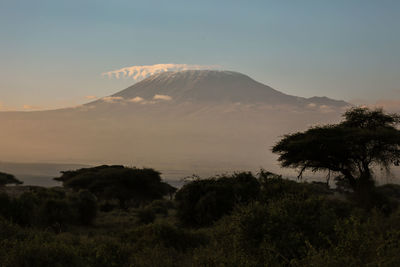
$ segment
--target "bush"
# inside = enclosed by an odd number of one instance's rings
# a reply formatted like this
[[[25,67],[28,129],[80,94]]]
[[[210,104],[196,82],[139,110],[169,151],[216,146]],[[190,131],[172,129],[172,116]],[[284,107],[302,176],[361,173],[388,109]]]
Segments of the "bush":
[[[39,209],[39,216],[42,226],[50,226],[54,227],[54,230],[59,231],[65,228],[66,225],[75,222],[77,219],[77,215],[73,209],[72,210],[72,205],[65,200],[50,199],[43,202]]]
[[[86,190],[83,190],[78,193],[77,200],[77,206],[79,219],[82,225],[91,225],[96,217],[97,215],[97,199],[93,194]]]
[[[200,232],[179,228],[171,224],[167,223],[155,223],[143,226],[136,229],[127,234],[128,241],[133,243],[140,249],[148,247],[162,246],[166,248],[172,248],[181,251],[185,251],[189,249],[199,247],[204,245],[208,243],[206,236]]]
[[[210,225],[224,215],[229,214],[237,203],[246,203],[258,197],[260,186],[256,178],[250,173],[237,173],[231,176],[225,176],[200,180],[195,180],[186,184],[176,193],[177,209],[177,215],[181,222],[187,225],[194,226],[206,226]]]
[[[352,216],[336,222],[335,231],[336,240],[327,248],[310,247],[309,252],[306,258],[297,261],[298,265],[305,266],[395,266],[399,266],[400,262],[400,257],[398,252],[400,247],[400,218],[399,214],[392,215],[391,218],[385,218],[378,212],[374,211],[365,218],[357,216]]]
[[[136,210],[136,214],[138,219],[138,223],[142,224],[146,224],[154,222],[156,215],[152,208],[142,208]]]
[[[4,194],[0,195],[0,216],[9,220],[22,226],[51,227],[57,231],[64,230],[68,224],[81,224],[88,225],[92,223],[97,214],[97,204],[95,196],[87,191],[67,194],[63,191],[51,189],[42,189],[32,192],[23,193],[19,198],[11,198]]]
[[[174,202],[169,200],[165,200],[163,199],[161,200],[155,200],[146,206],[146,208],[152,209],[155,214],[160,214],[164,216],[167,216],[168,214],[168,210],[170,209],[174,209],[175,207]]]
[[[294,195],[299,198],[305,199],[313,196],[320,195],[320,196],[332,194],[332,192],[325,183],[311,183],[299,182],[292,180],[284,179],[279,175],[261,170],[259,174],[259,179],[261,186],[261,201],[266,202],[273,200],[279,199],[285,197],[289,195]]]
[[[302,258],[307,255],[308,248],[308,244],[320,248],[324,248],[329,247],[330,241],[335,239],[334,231],[337,221],[343,216],[348,216],[352,210],[352,206],[348,205],[343,201],[333,200],[329,200],[316,196],[303,200],[290,195],[280,199],[274,200],[267,203],[257,202],[250,203],[249,205],[238,207],[231,216],[225,217],[218,226],[220,232],[228,231],[230,240],[218,246],[232,246],[236,253],[255,262],[254,265],[279,265],[286,264],[294,259]]]
[[[24,193],[18,198],[11,198],[4,194],[0,198],[0,215],[12,221],[13,222],[23,226],[30,226],[35,224],[38,216],[36,212],[36,207],[38,199],[32,194],[28,193]]]

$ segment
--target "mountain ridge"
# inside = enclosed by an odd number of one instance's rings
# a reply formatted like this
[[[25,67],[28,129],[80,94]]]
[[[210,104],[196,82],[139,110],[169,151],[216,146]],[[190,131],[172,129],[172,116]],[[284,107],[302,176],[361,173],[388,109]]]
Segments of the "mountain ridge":
[[[230,71],[208,70],[188,70],[180,71],[166,72],[155,74],[123,90],[111,95],[111,97],[127,99],[146,100],[152,100],[157,95],[168,96],[172,100],[179,101],[202,102],[228,102],[251,103],[278,104],[301,105],[318,104],[338,107],[350,105],[346,101],[332,99],[325,96],[321,97],[316,96],[308,98],[290,95],[281,92],[269,86],[256,81],[247,75],[238,72]]]

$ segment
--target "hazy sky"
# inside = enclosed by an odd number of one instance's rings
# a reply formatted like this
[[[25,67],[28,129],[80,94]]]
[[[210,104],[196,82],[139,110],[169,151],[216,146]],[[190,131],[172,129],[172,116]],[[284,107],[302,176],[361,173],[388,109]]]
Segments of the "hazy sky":
[[[400,0],[289,0],[263,1],[181,0],[146,1],[102,0],[91,1],[83,0],[0,0],[0,101],[3,110],[13,108],[57,107],[74,105],[88,101],[85,96],[105,96],[116,92],[133,83],[133,79],[110,80],[101,76],[101,73],[135,65],[149,65],[163,63],[210,65],[221,65],[225,69],[238,71],[286,93],[307,97],[316,95],[348,100],[360,99],[371,102],[382,100],[400,101]]]

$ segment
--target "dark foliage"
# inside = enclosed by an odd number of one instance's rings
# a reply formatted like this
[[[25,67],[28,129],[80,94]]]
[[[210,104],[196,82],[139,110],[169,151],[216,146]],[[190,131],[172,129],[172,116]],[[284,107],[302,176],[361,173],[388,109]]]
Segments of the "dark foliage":
[[[94,195],[89,192],[80,192],[76,194],[67,194],[62,191],[47,189],[41,189],[37,191],[24,193],[19,198],[12,198],[5,194],[0,194],[0,216],[9,220],[22,226],[29,226],[43,228],[50,227],[57,232],[64,230],[67,226],[72,224],[77,225],[88,225],[92,223],[97,214],[97,203]]]
[[[279,175],[261,170],[258,175],[258,179],[261,186],[261,190],[260,201],[268,202],[272,200],[280,199],[290,195],[290,196],[294,196],[299,199],[305,199],[311,196],[319,196],[328,195],[333,193],[325,183],[299,183],[292,180],[284,179]]]
[[[97,215],[98,210],[97,203],[97,199],[93,194],[86,190],[81,190],[78,194],[75,200],[76,206],[76,210],[77,210],[80,221],[83,225],[91,225],[96,217]]]
[[[184,228],[175,217],[175,203],[168,200],[156,200],[139,209],[121,210],[99,214],[93,226],[87,224],[93,214],[92,206],[96,199],[89,191],[71,192],[64,189],[38,189],[15,198],[0,194],[0,266],[194,266],[398,266],[400,262],[399,252],[400,242],[400,212],[395,205],[385,213],[382,209],[361,210],[353,202],[334,191],[326,188],[326,184],[297,182],[283,179],[279,176],[262,170],[257,177],[248,173],[203,180],[197,180],[187,183],[185,197],[206,195],[211,191],[218,201],[216,192],[232,198],[234,203],[224,203],[224,215],[212,219],[213,224],[198,228]],[[394,184],[375,188],[377,192],[396,204],[399,200],[400,188]],[[92,214],[89,218],[82,218],[83,213]],[[206,214],[211,210],[198,209]]]
[[[174,191],[173,187],[161,181],[160,173],[152,169],[148,168],[141,169],[135,168],[129,168],[117,165],[115,166],[107,166],[105,165],[92,168],[86,168],[75,171],[65,171],[61,177],[55,179],[62,182],[65,187],[77,190],[84,189],[88,190],[94,194],[100,199],[110,200],[114,199],[118,200],[121,208],[127,208],[129,202],[135,206],[152,201],[152,200],[161,198],[165,195],[171,195]]]
[[[272,151],[280,155],[279,160],[283,167],[288,167],[299,168],[300,172],[299,177],[307,169],[314,171],[330,171],[341,175],[356,193],[360,193],[360,201],[367,201],[364,197],[369,194],[368,192],[373,186],[373,179],[372,166],[377,165],[388,167],[392,164],[398,165],[400,157],[400,131],[395,127],[399,122],[399,116],[396,114],[386,114],[381,109],[372,110],[365,108],[356,108],[348,110],[344,115],[345,120],[338,124],[315,127],[303,132],[287,135],[273,147]]]
[[[1,172],[0,173],[0,186],[4,186],[8,184],[12,184],[17,185],[22,184],[24,183],[20,181],[13,176],[13,175]]]
[[[257,198],[260,190],[260,185],[256,178],[249,172],[237,173],[231,176],[223,176],[216,178],[211,178],[202,180],[198,179],[186,184],[176,193],[176,197],[178,213],[178,217],[182,223],[193,226],[204,226],[209,225],[220,218],[224,215],[230,213],[236,204],[243,203],[247,203],[253,199]]]
[[[156,218],[156,214],[154,210],[150,208],[146,207],[147,208],[142,208],[137,210],[136,212],[139,224],[146,224],[154,222],[155,218]]]

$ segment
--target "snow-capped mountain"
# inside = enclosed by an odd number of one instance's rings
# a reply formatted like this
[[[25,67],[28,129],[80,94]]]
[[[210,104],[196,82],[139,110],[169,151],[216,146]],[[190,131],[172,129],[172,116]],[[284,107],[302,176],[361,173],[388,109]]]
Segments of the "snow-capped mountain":
[[[153,75],[120,92],[78,107],[51,111],[31,112],[0,112],[0,123],[2,127],[0,134],[0,161],[11,162],[42,162],[77,163],[93,165],[106,163],[153,167],[162,171],[171,179],[178,179],[194,173],[202,175],[234,170],[252,170],[262,167],[272,171],[277,170],[276,158],[270,151],[270,147],[284,134],[305,129],[315,124],[337,122],[348,105],[344,102],[322,97],[306,98],[284,94],[237,72],[223,71],[191,70],[178,72],[166,72]]]
[[[343,101],[332,100],[326,97],[320,97],[306,98],[288,95],[278,91],[268,86],[258,82],[243,74],[231,71],[201,70],[185,70],[187,71],[169,72],[165,72],[153,75],[116,94],[111,97],[119,97],[128,100],[138,100],[142,99],[147,101],[154,100],[155,95],[162,96],[168,96],[168,99],[180,102],[188,101],[196,103],[204,102],[217,104],[234,103],[243,103],[285,105],[303,105],[313,104],[333,106],[337,107],[349,105]]]

